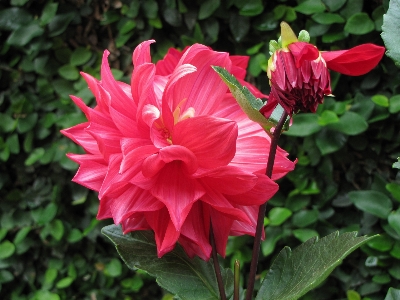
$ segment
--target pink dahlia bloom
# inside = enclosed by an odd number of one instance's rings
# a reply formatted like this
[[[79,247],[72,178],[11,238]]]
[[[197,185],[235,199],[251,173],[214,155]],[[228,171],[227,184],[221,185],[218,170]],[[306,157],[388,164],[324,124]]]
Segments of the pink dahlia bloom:
[[[190,257],[197,256],[208,261],[211,253],[209,238],[210,226],[213,227],[217,250],[224,257],[228,235],[254,235],[259,205],[271,198],[278,189],[278,185],[273,181],[281,177],[294,168],[294,163],[288,160],[286,152],[279,148],[276,159],[272,179],[264,175],[271,140],[261,127],[247,118],[211,65],[224,67],[243,81],[248,58],[213,51],[205,46],[196,44],[182,52],[171,49],[163,60],[155,64],[151,63],[150,46],[155,41],[145,41],[136,48],[133,54],[134,69],[130,85],[114,80],[107,61],[109,51],[104,51],[100,81],[87,74],[82,73],[98,102],[94,109],[87,107],[80,98],[70,96],[85,114],[88,121],[61,132],[85,149],[86,155],[68,154],[68,157],[81,165],[72,181],[99,192],[99,204],[98,219],[113,218],[115,224],[121,224],[124,233],[139,230],[154,230],[159,257],[172,250],[178,241]]]
[[[291,28],[286,23],[281,22],[281,49],[277,49],[272,55],[269,61],[267,74],[270,80],[271,90],[267,104],[259,111],[268,118],[278,103],[282,106],[289,115],[300,111],[307,112],[316,112],[318,105],[322,103],[325,96],[331,94],[330,76],[329,69],[346,75],[357,76],[365,74],[373,69],[380,61],[385,51],[384,47],[379,46],[372,44],[365,44],[357,46],[348,50],[330,51],[321,52],[313,45],[306,42],[298,41]]]

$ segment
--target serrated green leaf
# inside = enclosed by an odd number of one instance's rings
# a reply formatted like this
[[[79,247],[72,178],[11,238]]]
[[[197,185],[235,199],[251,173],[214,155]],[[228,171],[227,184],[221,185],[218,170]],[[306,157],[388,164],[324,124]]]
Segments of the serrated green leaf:
[[[150,275],[156,277],[157,281],[159,285],[177,296],[181,299],[202,300],[219,299],[219,294],[212,262],[205,262],[197,257],[190,259],[179,245],[172,251],[166,254],[161,258],[157,258],[157,253],[154,235],[151,231],[139,231],[128,234],[123,234],[120,227],[115,225],[110,225],[102,228],[102,233],[108,237],[114,244],[121,257],[128,266],[133,269],[138,268],[145,271]],[[229,269],[221,269],[226,293],[228,298],[233,294],[233,272]]]
[[[286,300],[297,299],[321,283],[333,270],[337,266],[342,262],[344,258],[360,246],[375,237],[356,237],[357,232],[345,233],[340,236],[337,232],[329,235],[321,239],[313,238],[304,243],[292,251],[289,247],[285,247],[279,254],[273,263],[264,280],[257,296],[255,300]]]
[[[389,57],[394,60],[395,64],[400,67],[400,38],[399,34],[400,30],[400,23],[398,22],[400,15],[400,0],[391,0],[389,3],[389,8],[386,14],[384,14],[383,19],[382,31],[383,31],[381,35],[387,49],[386,54]]]
[[[266,132],[270,134],[270,129],[278,123],[283,111],[282,107],[279,105],[271,115],[269,119],[265,118],[258,110],[264,105],[262,101],[254,96],[248,89],[240,84],[234,76],[229,73],[226,69],[217,66],[213,66],[213,69],[218,73],[221,78],[227,85],[232,94],[242,109],[251,120],[258,123],[263,127]],[[283,130],[287,130],[288,126],[288,122],[286,122]]]

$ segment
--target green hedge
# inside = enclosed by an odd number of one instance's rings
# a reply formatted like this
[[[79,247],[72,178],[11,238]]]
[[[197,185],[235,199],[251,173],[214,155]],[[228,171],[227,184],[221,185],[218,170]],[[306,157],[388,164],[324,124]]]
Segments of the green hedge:
[[[153,37],[158,42],[152,46],[154,60],[160,59],[172,45],[181,48],[197,42],[209,45],[216,50],[251,56],[248,80],[255,83],[267,94],[269,89],[265,71],[268,58],[268,41],[277,37],[281,20],[287,21],[295,31],[308,30],[314,43],[322,50],[345,49],[366,42],[382,44],[380,35],[383,16],[388,7],[388,1],[338,0],[291,0],[283,1],[239,0],[161,0],[131,1],[68,0],[62,1],[13,0],[0,2],[0,299],[161,299],[171,299],[144,272],[128,270],[119,258],[114,248],[100,233],[100,228],[110,223],[96,220],[98,201],[95,194],[71,182],[77,165],[66,158],[65,152],[80,153],[81,149],[60,134],[60,130],[84,121],[84,117],[69,98],[70,94],[81,96],[88,105],[95,100],[78,72],[82,70],[99,78],[100,59],[104,48],[111,50],[110,61],[115,77],[129,82],[132,50],[140,42]],[[324,236],[336,230],[342,232],[358,230],[362,234],[382,234],[348,257],[317,290],[306,295],[303,299],[383,299],[389,287],[400,288],[400,178],[392,167],[400,153],[400,74],[390,58],[385,58],[369,75],[351,78],[332,73],[332,85],[335,97],[327,98],[316,114],[302,114],[295,117],[293,126],[282,139],[281,144],[298,162],[296,170],[280,181],[281,190],[270,202],[265,221],[267,238],[262,244],[261,267],[265,270],[284,245],[294,247],[313,236]],[[246,270],[251,254],[252,237],[237,237],[229,240],[227,266],[238,257]]]

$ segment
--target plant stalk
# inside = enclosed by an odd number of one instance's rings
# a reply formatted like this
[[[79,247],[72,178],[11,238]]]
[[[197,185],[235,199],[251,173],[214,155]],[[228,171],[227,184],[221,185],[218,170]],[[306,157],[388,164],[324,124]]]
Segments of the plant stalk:
[[[239,260],[236,259],[234,265],[234,295],[233,300],[239,300],[239,294],[240,276],[240,264]]]
[[[210,241],[212,248],[212,253],[214,268],[216,276],[221,300],[226,300],[226,296],[223,282],[220,267],[218,260],[216,247],[212,224],[210,224]]]
[[[254,240],[252,256],[247,288],[246,295],[246,300],[250,300],[252,299],[258,262],[260,249],[262,232],[263,228],[265,212],[267,204],[267,201],[259,207],[256,231]],[[288,115],[286,112],[284,112],[275,128],[271,141],[270,149],[269,154],[266,171],[266,175],[270,178],[272,177],[273,165],[274,165],[275,157],[279,139],[284,125]]]

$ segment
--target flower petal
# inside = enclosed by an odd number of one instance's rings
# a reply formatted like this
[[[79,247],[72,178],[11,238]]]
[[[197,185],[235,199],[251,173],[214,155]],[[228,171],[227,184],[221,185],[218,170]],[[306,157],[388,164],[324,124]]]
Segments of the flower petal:
[[[385,47],[379,46],[373,44],[367,43],[355,47],[348,50],[333,51],[321,52],[321,54],[324,59],[326,63],[328,68],[334,71],[347,75],[357,76],[365,74],[370,71],[378,64],[385,52]]]
[[[288,47],[293,55],[295,60],[296,66],[298,69],[302,65],[305,60],[312,61],[318,58],[319,56],[319,52],[317,48],[313,45],[305,42],[294,42],[296,43],[291,43]]]
[[[173,144],[184,146],[193,152],[197,158],[200,167],[207,168],[214,168],[228,164],[235,155],[236,147],[236,141],[238,133],[238,128],[236,122],[226,119],[218,118],[207,116],[201,116],[183,120],[176,124],[173,130],[172,137]]]
[[[205,192],[204,188],[199,185],[195,180],[190,178],[184,174],[183,167],[179,161],[173,161],[173,162],[166,164],[164,168],[158,173],[157,179],[150,191],[160,201],[164,203],[168,210],[171,219],[176,229],[179,230],[183,224],[194,202],[201,198]]]

